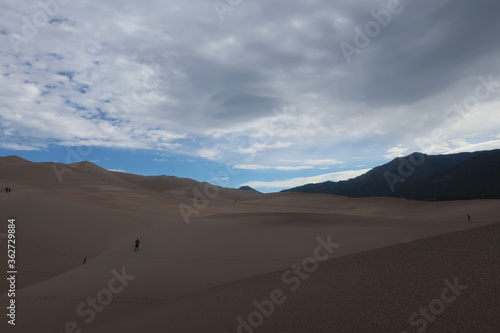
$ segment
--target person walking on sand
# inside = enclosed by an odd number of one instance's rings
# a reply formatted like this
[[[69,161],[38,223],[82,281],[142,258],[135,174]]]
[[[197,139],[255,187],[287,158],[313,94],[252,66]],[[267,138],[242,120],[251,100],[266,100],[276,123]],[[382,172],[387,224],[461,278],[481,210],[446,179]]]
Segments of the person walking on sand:
[[[467,213],[468,221],[471,222],[473,222],[471,220],[471,216],[468,214]]]
[[[139,239],[136,239],[135,244],[134,252],[137,251],[139,251],[139,246],[140,242]]]
[[[83,264],[85,264],[87,260],[87,257],[85,257],[83,261]]]

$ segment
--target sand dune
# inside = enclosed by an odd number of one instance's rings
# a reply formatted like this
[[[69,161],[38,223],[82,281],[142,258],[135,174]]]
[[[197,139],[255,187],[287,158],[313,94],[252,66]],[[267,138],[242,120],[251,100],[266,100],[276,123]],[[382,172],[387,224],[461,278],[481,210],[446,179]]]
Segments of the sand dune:
[[[276,313],[257,328],[255,332],[381,332],[416,329],[404,326],[414,309],[429,303],[427,296],[440,287],[444,278],[453,279],[456,273],[472,279],[475,273],[479,290],[467,297],[475,305],[484,300],[482,315],[470,319],[470,324],[483,317],[488,325],[476,332],[497,332],[489,321],[492,311],[498,312],[498,302],[482,299],[493,295],[486,292],[498,292],[498,280],[492,280],[496,257],[481,255],[489,247],[494,254],[498,225],[475,229],[498,221],[500,207],[497,200],[433,203],[384,198],[357,199],[326,195],[289,193],[263,194],[223,188],[201,208],[193,203],[208,185],[191,180],[165,176],[146,177],[105,170],[89,162],[69,165],[46,163],[33,163],[14,157],[0,158],[0,186],[9,186],[14,190],[11,194],[0,193],[0,218],[4,221],[13,216],[18,220],[18,251],[19,269],[17,298],[19,303],[17,332],[64,332],[66,323],[73,322],[85,332],[236,332],[236,316],[248,314],[254,299],[263,298],[276,288],[286,288],[280,278],[284,271],[311,256],[318,245],[318,238],[331,240],[340,245],[298,291],[289,295],[290,300],[276,309]],[[77,314],[77,310],[88,297],[96,297],[122,270],[134,278],[87,323],[88,315]],[[447,323],[458,328],[456,312],[447,310],[427,331],[442,332]],[[179,208],[180,204],[198,208],[187,225]],[[133,240],[141,239],[140,252],[133,252]],[[61,182],[54,167],[64,171]],[[0,261],[0,271],[6,272],[6,262]],[[472,214],[473,224],[467,221],[466,214]],[[0,300],[4,305],[7,297],[2,293]],[[401,290],[405,284],[412,292]],[[88,257],[88,262],[83,266],[83,257]]]
[[[101,324],[87,331],[92,333],[109,332],[160,332],[162,327],[171,332],[252,332],[327,332],[463,332],[500,332],[499,316],[500,268],[498,262],[500,223],[490,226],[464,231],[329,260],[319,264],[319,269],[309,274],[294,292],[295,283],[284,282],[284,271],[263,275],[213,288],[168,302],[153,305],[132,317],[122,317],[117,320]],[[263,315],[251,317],[259,310],[254,303],[262,304],[271,299],[272,290],[280,290],[284,293],[280,300],[281,304],[261,306],[270,317]],[[427,309],[428,318],[420,313],[420,308]],[[253,321],[261,324],[254,327],[248,324]],[[439,300],[447,298],[449,302]],[[450,288],[450,284],[458,289]]]

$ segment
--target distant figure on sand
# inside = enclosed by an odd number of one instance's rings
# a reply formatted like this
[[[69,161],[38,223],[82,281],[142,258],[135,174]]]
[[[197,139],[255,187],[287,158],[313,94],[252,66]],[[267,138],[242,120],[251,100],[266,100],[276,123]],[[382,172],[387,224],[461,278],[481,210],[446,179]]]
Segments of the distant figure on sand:
[[[83,264],[85,264],[87,260],[87,257],[85,257],[83,261]]]
[[[471,222],[471,216],[468,214],[467,213],[468,221]]]
[[[137,251],[139,251],[139,246],[140,242],[139,239],[136,239],[135,243],[135,247],[134,252]]]

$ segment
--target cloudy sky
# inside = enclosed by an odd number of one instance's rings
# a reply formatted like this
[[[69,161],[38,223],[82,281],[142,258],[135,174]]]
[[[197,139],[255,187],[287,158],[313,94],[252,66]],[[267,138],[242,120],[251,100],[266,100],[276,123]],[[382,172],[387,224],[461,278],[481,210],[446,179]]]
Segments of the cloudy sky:
[[[57,161],[65,163],[90,160],[106,168],[148,175],[168,174],[235,187],[247,184],[267,193],[307,183],[351,178],[375,166],[415,151],[435,154],[500,148],[500,37],[499,2],[494,0],[365,0],[320,1],[316,0],[186,0],[116,0],[98,1],[52,0],[30,1],[2,0],[0,4],[0,155],[18,155],[33,161]]]

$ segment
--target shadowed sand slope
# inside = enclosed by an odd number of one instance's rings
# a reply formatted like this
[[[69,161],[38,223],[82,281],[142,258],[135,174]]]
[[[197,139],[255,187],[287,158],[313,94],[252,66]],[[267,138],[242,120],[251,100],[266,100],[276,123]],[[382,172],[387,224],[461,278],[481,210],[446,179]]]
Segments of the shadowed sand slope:
[[[498,255],[500,251],[500,224],[458,232],[343,257],[319,263],[319,268],[298,284],[283,281],[284,271],[259,276],[210,289],[161,305],[156,305],[131,318],[124,318],[89,329],[88,333],[119,332],[253,332],[254,328],[248,325],[248,318],[256,324],[255,332],[413,332],[419,330],[429,332],[500,332],[499,310],[500,284],[500,268]],[[260,304],[269,299],[273,290],[282,290],[283,296],[279,299],[282,304],[274,306],[273,310],[267,305],[263,307],[270,317],[255,315],[257,308],[253,303],[256,299]],[[244,318],[245,324],[238,330],[238,317]]]

